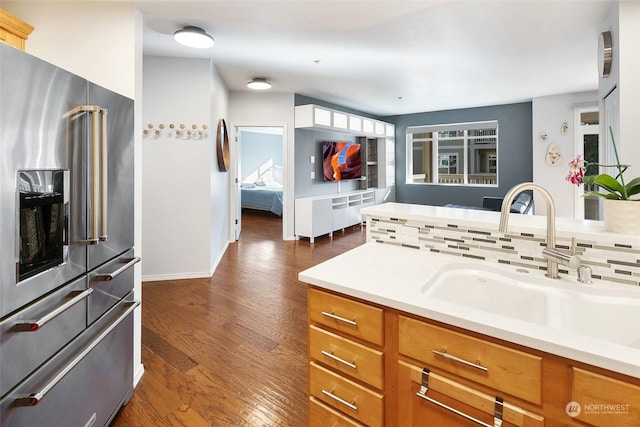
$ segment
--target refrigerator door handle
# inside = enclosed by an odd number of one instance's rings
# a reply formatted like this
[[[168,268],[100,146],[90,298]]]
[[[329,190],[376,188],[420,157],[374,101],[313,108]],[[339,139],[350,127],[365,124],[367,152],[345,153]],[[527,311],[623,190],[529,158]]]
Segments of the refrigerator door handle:
[[[50,321],[52,320],[70,308],[88,297],[92,294],[93,290],[94,289],[90,288],[79,293],[62,305],[37,320],[29,320],[16,323],[14,327],[16,331],[25,331],[30,332],[37,331]]]
[[[137,263],[141,261],[141,257],[135,257],[133,258],[125,259],[125,264],[116,270],[110,273],[103,274],[96,276],[95,280],[100,281],[110,281],[114,279],[119,275]]]
[[[92,149],[91,154],[91,210],[90,214],[91,220],[91,232],[87,242],[90,244],[95,244],[99,243],[98,232],[98,227],[99,213],[98,208],[99,194],[99,163],[99,156],[100,158],[98,131],[99,121],[98,113],[99,111],[99,106],[86,106],[87,110],[91,112],[92,125],[91,140]]]
[[[33,392],[26,396],[17,398],[13,401],[15,406],[35,406],[46,397],[46,394],[50,391],[77,365],[114,329],[136,308],[140,305],[140,301],[134,301],[126,304],[127,307],[125,312],[119,316],[117,320],[112,323],[92,342],[87,346],[48,383],[42,387],[40,391]]]
[[[99,108],[99,113],[101,117],[101,136],[100,140],[101,150],[100,180],[101,188],[100,187],[101,201],[101,233],[99,237],[99,241],[107,241],[108,237],[107,228],[107,215],[108,183],[108,167],[107,156],[108,138],[107,131],[107,116],[108,110],[105,108]]]
[[[107,158],[106,153],[107,149],[106,134],[106,109],[93,105],[81,105],[70,110],[67,116],[70,122],[87,112],[91,117],[91,158],[90,162],[91,190],[90,200],[91,206],[89,218],[90,218],[90,224],[87,239],[76,242],[82,245],[95,245],[102,241],[107,241],[107,235],[106,225],[107,185],[106,180]],[[102,229],[100,234],[98,230],[100,218],[99,217],[102,212],[102,218],[101,223]],[[100,122],[100,114],[103,118]],[[101,205],[100,209],[97,207]],[[101,132],[98,131],[102,128]]]

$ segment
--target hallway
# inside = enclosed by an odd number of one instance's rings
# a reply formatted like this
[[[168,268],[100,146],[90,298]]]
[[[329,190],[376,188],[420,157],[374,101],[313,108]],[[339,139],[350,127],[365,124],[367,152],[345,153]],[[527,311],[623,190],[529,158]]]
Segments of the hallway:
[[[296,280],[300,271],[359,245],[365,241],[365,227],[352,227],[331,239],[327,236],[318,238],[312,246],[308,240],[281,241],[281,219],[262,212],[245,212],[243,216],[243,228],[240,240],[229,246],[212,278],[151,282],[143,283],[142,330],[142,360],[145,372],[129,404],[123,408],[112,423],[112,427],[169,426],[305,426],[307,421],[307,338],[306,287]]]

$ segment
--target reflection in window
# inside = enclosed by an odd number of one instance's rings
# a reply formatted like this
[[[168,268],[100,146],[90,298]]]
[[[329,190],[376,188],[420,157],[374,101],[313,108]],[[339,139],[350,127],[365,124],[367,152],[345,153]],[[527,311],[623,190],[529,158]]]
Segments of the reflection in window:
[[[597,108],[580,111],[580,123],[576,130],[577,134],[580,135],[583,143],[583,157],[587,164],[585,175],[596,175],[600,172],[599,168],[601,148],[599,142],[599,111]],[[583,207],[584,215],[580,215],[580,209],[579,207],[577,217],[581,219],[601,220],[603,207],[602,198],[595,196],[590,196],[584,197],[585,192],[599,191],[595,184],[590,185],[586,184],[579,187],[575,187],[578,194],[582,199]]]
[[[498,186],[498,153],[497,149],[498,139],[498,121],[493,121],[436,125],[411,127],[407,128],[407,141],[409,149],[407,183],[427,183],[488,186]]]

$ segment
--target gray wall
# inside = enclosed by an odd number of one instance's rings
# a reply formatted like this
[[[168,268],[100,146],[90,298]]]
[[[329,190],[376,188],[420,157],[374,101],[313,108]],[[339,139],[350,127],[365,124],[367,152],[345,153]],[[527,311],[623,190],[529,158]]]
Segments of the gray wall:
[[[341,192],[356,191],[359,187],[359,181],[355,180],[348,180],[337,182],[325,182],[323,178],[322,151],[322,141],[339,141],[356,142],[356,136],[348,134],[342,133],[304,129],[295,129],[295,198],[319,195],[334,194]],[[315,157],[315,163],[311,165],[310,160],[311,155]],[[313,170],[315,173],[315,178],[311,180],[310,175]]]
[[[359,189],[359,181],[351,180],[336,182],[325,182],[323,178],[322,159],[322,141],[341,141],[356,142],[356,135],[344,133],[303,129],[295,129],[295,198],[354,191]],[[380,119],[380,117],[367,113],[302,95],[296,94],[294,100],[295,106],[313,104],[369,118]],[[315,156],[315,163],[311,165],[310,160],[311,155]],[[311,171],[315,171],[315,179],[310,178]]]
[[[505,105],[421,113],[407,115],[386,117],[381,120],[396,124],[396,198],[397,202],[436,205],[444,205],[450,203],[471,206],[482,206],[482,196],[504,196],[511,187],[521,182],[531,181],[533,176],[532,145],[532,102]],[[411,126],[469,122],[470,121],[498,120],[499,124],[498,173],[499,187],[473,187],[420,184],[406,184],[406,167],[407,155],[406,128]]]

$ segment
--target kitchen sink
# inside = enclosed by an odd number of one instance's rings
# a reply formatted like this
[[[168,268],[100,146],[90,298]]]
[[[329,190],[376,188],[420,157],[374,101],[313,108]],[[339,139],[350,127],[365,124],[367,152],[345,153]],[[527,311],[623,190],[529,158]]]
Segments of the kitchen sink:
[[[571,292],[570,296],[563,299],[560,306],[560,327],[564,331],[633,348],[640,349],[640,298],[598,296]]]
[[[423,295],[427,298],[431,298],[475,309],[539,324],[547,324],[547,297],[544,292],[532,285],[523,281],[515,274],[509,274],[489,266],[458,264],[449,264],[441,269],[422,289]]]
[[[542,276],[540,272],[531,273],[525,269],[512,270],[491,265],[452,263],[441,268],[420,290],[425,301],[443,302],[464,308],[466,313],[471,317],[478,312],[505,317],[505,321],[514,320],[523,321],[567,333],[636,349],[640,349],[640,293],[635,289],[623,290],[615,289],[610,291],[578,283],[574,277],[566,276],[563,280],[551,279]]]

